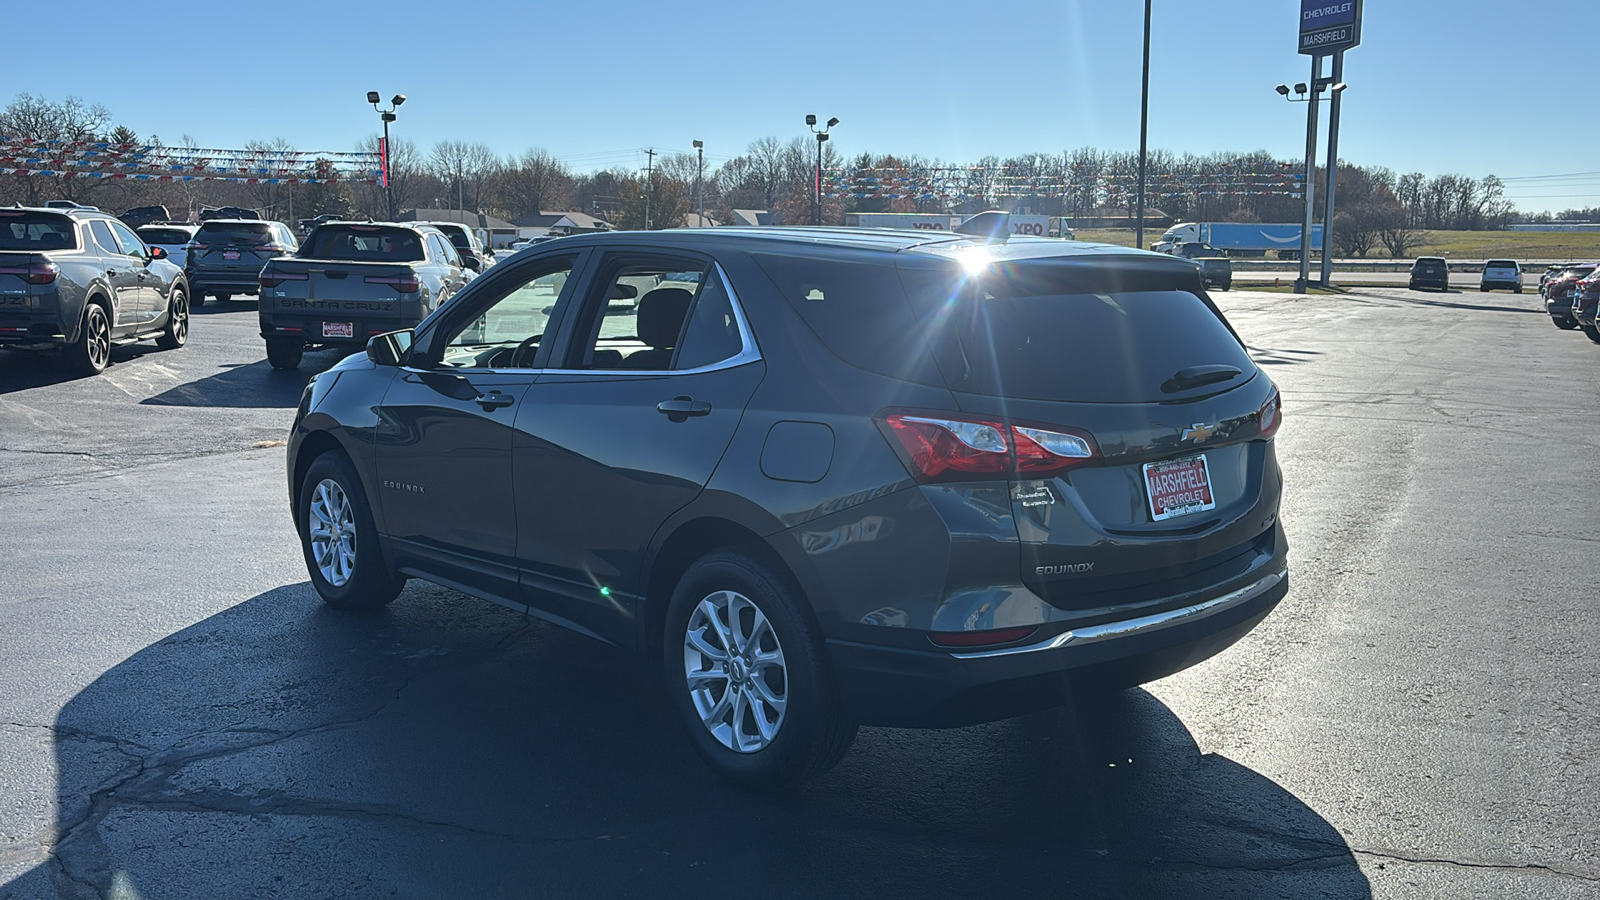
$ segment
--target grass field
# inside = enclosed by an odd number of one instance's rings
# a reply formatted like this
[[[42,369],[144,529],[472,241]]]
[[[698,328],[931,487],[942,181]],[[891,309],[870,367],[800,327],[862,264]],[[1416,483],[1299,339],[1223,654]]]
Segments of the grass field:
[[[1502,257],[1521,260],[1548,259],[1589,260],[1600,259],[1600,232],[1430,231],[1413,256],[1431,255],[1462,259],[1485,259]],[[1076,239],[1133,247],[1134,233],[1133,229],[1075,229]],[[1161,229],[1146,229],[1145,242],[1147,246],[1160,238]],[[1381,247],[1370,258],[1383,258]]]

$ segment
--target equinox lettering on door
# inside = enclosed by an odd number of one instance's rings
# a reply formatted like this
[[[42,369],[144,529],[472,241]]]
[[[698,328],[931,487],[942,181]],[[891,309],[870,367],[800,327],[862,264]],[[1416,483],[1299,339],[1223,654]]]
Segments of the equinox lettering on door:
[[[419,493],[425,493],[424,488],[418,485],[404,483],[395,481],[386,480],[382,483],[384,487],[403,491]]]

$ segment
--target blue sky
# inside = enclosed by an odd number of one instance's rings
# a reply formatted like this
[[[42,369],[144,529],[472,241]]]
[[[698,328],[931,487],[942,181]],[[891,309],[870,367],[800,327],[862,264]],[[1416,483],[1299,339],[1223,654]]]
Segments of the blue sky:
[[[300,149],[347,150],[379,127],[365,91],[408,95],[394,131],[425,149],[441,138],[484,142],[505,154],[542,146],[577,170],[644,166],[644,148],[688,153],[693,139],[705,140],[708,162],[722,162],[762,136],[805,135],[804,114],[841,118],[833,136],[837,151],[916,153],[953,160],[1090,146],[1137,148],[1142,7],[1138,0],[979,3],[810,0],[805,3],[713,2],[424,2],[210,5],[130,13],[127,3],[74,2],[69,56],[60,41],[8,41],[0,103],[25,90],[57,100],[72,94],[109,106],[117,121],[172,142],[187,133],[208,147],[238,147],[253,139],[285,138]],[[1348,53],[1340,157],[1352,162],[1434,174],[1500,175],[1521,210],[1600,205],[1600,174],[1550,178],[1598,170],[1595,126],[1583,115],[1585,74],[1565,74],[1556,61],[1581,51],[1581,42],[1560,48],[1551,28],[1587,20],[1593,0],[1367,0],[1362,45]],[[1265,149],[1287,159],[1304,156],[1304,105],[1284,103],[1272,86],[1307,80],[1310,60],[1294,52],[1299,0],[1154,0],[1149,144],[1181,153]],[[11,12],[12,32],[49,34],[62,6],[34,2]],[[1562,113],[1558,130],[1540,122],[1548,112]]]

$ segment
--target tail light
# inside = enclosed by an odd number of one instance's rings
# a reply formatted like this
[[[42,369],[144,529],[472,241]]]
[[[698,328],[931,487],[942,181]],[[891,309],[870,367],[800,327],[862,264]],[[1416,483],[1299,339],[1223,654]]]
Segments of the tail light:
[[[415,293],[421,290],[421,280],[414,272],[401,275],[393,276],[366,276],[363,281],[372,284],[386,284],[394,286],[399,293]]]
[[[279,254],[288,252],[289,248],[286,246],[272,243],[256,246],[258,247],[252,248],[257,252],[265,252]]]
[[[191,241],[185,245],[185,249],[189,251],[203,251],[209,249],[209,244],[196,241]]]
[[[34,260],[25,265],[0,267],[0,274],[5,274],[18,276],[28,284],[41,285],[54,283],[61,272],[59,266],[48,260]]]
[[[985,418],[972,418],[944,413],[922,414],[897,410],[879,416],[880,427],[903,452],[902,457],[912,475],[923,482],[995,477],[1032,476],[1059,472],[1098,458],[1099,454],[1090,434],[1072,429],[1047,428],[1010,424]]]
[[[1258,412],[1258,422],[1260,433],[1266,437],[1271,437],[1281,424],[1282,419],[1281,396],[1278,388],[1274,387],[1271,395]]]
[[[279,272],[268,267],[263,269],[259,276],[259,283],[264,288],[274,288],[287,281],[308,281],[308,274],[293,272]]]

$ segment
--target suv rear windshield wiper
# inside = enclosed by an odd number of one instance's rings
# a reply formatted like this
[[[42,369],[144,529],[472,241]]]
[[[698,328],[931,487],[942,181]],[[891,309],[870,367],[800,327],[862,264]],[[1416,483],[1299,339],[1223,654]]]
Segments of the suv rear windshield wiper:
[[[1236,367],[1227,365],[1199,365],[1181,369],[1161,385],[1161,392],[1172,393],[1196,387],[1228,380],[1243,374],[1242,370]]]

